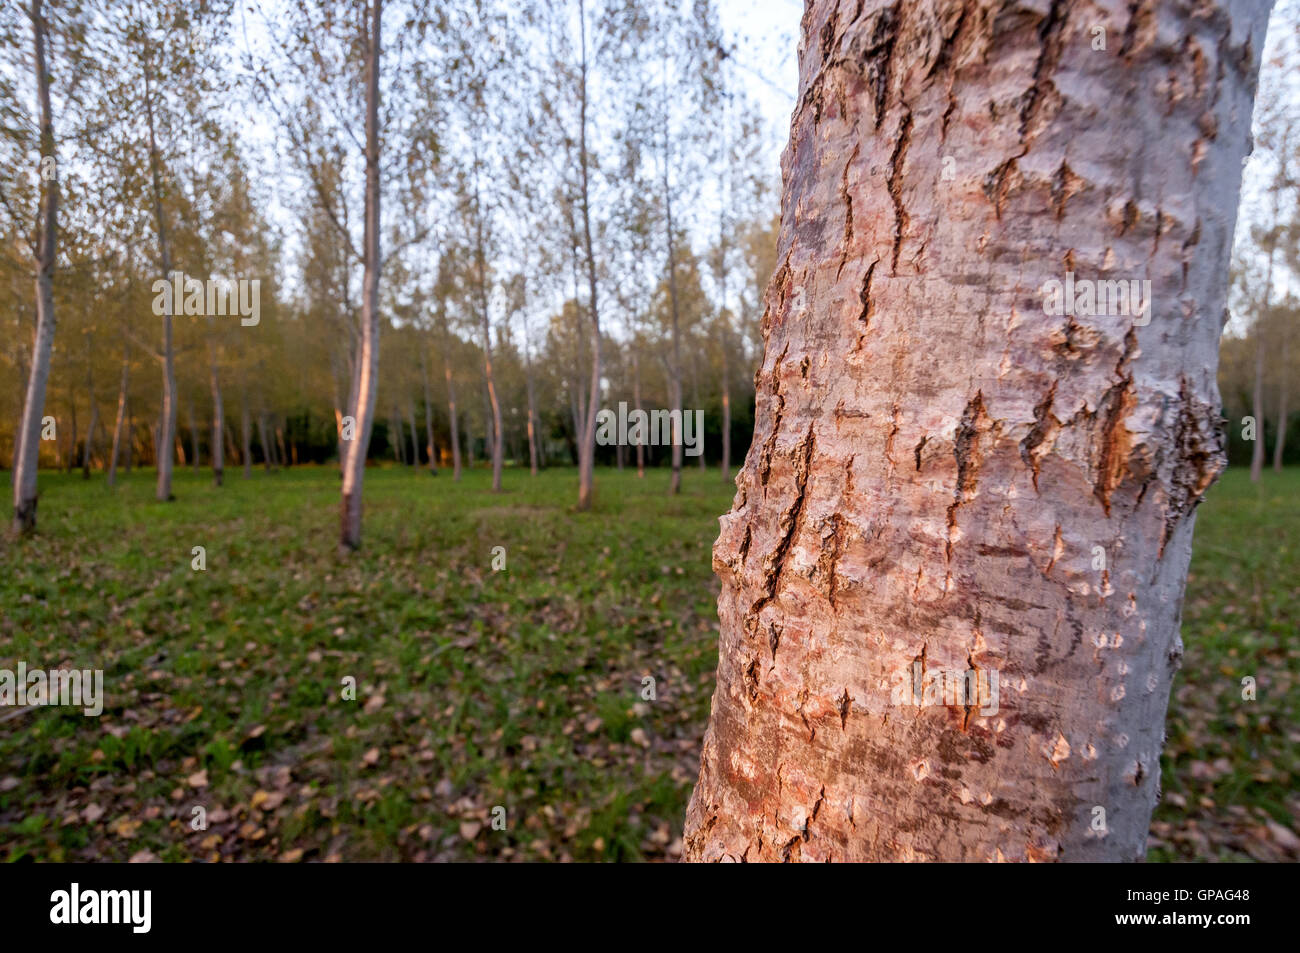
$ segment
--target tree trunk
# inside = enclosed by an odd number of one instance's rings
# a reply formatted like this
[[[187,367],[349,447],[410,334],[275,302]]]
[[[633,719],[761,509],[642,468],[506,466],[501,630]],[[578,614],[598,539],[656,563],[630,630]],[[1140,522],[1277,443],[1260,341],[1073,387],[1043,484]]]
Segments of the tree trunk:
[[[1118,0],[1102,4],[1124,38],[1102,53],[1088,42],[1096,5],[1063,0],[992,17],[981,0],[915,5],[810,0],[803,19],[799,96],[783,163],[784,195],[777,269],[767,288],[755,435],[712,557],[721,580],[718,684],[684,836],[686,860],[1134,860],[1142,858],[1159,780],[1164,713],[1181,650],[1179,619],[1196,505],[1223,465],[1215,374],[1233,226],[1268,3],[1155,1],[1135,10]],[[1055,316],[1045,281],[1064,282],[1067,270],[1087,279],[1150,279],[1154,302],[1149,316]],[[977,697],[957,691],[959,678],[975,681]]]
[[[534,377],[531,361],[531,350],[528,332],[527,319],[525,315],[524,347],[525,351],[525,379],[527,406],[527,435],[531,476],[537,476],[539,469],[538,440],[538,420],[536,406]]]
[[[129,377],[129,343],[124,348],[124,353],[114,429],[107,481],[109,487],[114,487],[116,482],[116,474],[127,406],[127,393]]]
[[[43,188],[35,249],[37,321],[21,421],[16,442],[13,488],[13,529],[20,534],[35,530],[38,495],[37,476],[39,457],[41,421],[44,407],[56,321],[54,309],[53,276],[56,261],[58,182],[57,173],[47,180],[38,166]],[[41,0],[32,0],[30,18],[33,27],[34,67],[37,89],[41,159],[55,161],[55,145],[50,94],[50,79],[46,59],[47,25],[43,16]]]
[[[378,376],[379,342],[379,282],[382,263],[380,247],[380,237],[379,74],[381,66],[381,34],[382,0],[373,0],[368,37],[366,80],[366,105],[364,265],[361,340],[357,363],[356,400],[353,411],[356,421],[356,432],[349,446],[343,478],[341,508],[340,553],[355,551],[361,544],[362,492],[366,459],[373,423]]]
[[[193,394],[187,390],[187,420],[191,445],[191,462],[192,468],[197,475],[199,468],[200,449],[199,444],[199,433],[195,423]]]
[[[1266,454],[1265,445],[1265,411],[1264,392],[1265,356],[1266,352],[1263,313],[1262,311],[1254,329],[1256,347],[1254,373],[1254,383],[1252,397],[1252,413],[1255,423],[1255,435],[1253,440],[1250,470],[1250,478],[1252,482],[1258,482],[1261,476]],[[1269,279],[1271,283],[1272,265],[1270,256]]]
[[[274,466],[273,457],[273,450],[268,430],[265,410],[259,413],[258,420],[259,434],[263,452],[264,460],[264,468],[268,473],[272,471]]]
[[[251,418],[246,393],[246,389],[241,386],[240,397],[241,421],[241,454],[244,480],[250,478],[252,469],[251,436]]]
[[[444,355],[444,370],[448,396],[448,406],[451,444],[453,463],[453,481],[460,482],[462,469],[458,417],[454,383],[450,363]]]
[[[134,454],[134,447],[135,431],[133,414],[128,397],[127,404],[128,423],[126,433],[126,441],[124,465],[124,471],[126,475],[130,475]]]
[[[213,430],[211,455],[212,459],[214,485],[218,487],[223,486],[224,474],[224,439],[225,429],[224,406],[220,384],[218,362],[215,344],[209,341],[209,358],[210,386],[213,403],[213,411],[212,426]]]
[[[422,351],[421,358],[421,366],[426,436],[426,450],[428,457],[430,475],[437,476],[437,453],[434,433],[432,405],[427,362],[427,358]]]
[[[493,370],[491,334],[487,288],[486,260],[483,231],[483,214],[476,182],[475,195],[477,286],[483,343],[485,376],[489,407],[487,452],[491,453],[492,471],[492,492],[500,492],[502,487],[503,452],[502,417],[497,395]]]
[[[590,217],[589,160],[587,140],[588,72],[585,20],[585,4],[579,0],[579,16],[581,47],[580,90],[580,134],[579,139],[583,232],[592,344],[592,362],[588,397],[582,422],[585,427],[579,435],[579,496],[577,508],[581,511],[591,508],[594,492],[594,467],[596,420],[599,411],[601,366],[601,336],[597,292],[597,283]]]
[[[177,390],[174,363],[173,330],[173,314],[177,301],[165,302],[163,318],[163,346],[159,357],[163,365],[162,415],[160,422],[160,433],[155,443],[157,475],[156,498],[159,502],[173,500],[172,487],[173,462],[170,448],[175,438],[177,406]],[[170,279],[172,268],[163,207],[160,163],[155,135],[152,92],[152,76],[146,53],[144,76],[144,96],[146,108],[152,194],[160,257],[159,261],[164,279]]]
[[[639,369],[639,356],[634,349],[633,356],[633,392],[634,406],[639,419],[642,415],[642,408]],[[644,478],[645,472],[645,447],[643,441],[637,441],[636,446],[637,478]]]
[[[1273,457],[1273,471],[1280,473],[1283,467],[1283,458],[1288,419],[1289,331],[1288,326],[1284,320],[1280,330],[1282,337],[1280,356],[1278,391],[1278,420]]]
[[[418,442],[419,440],[415,417],[414,404],[412,400],[408,396],[408,422],[410,431],[411,449],[411,466],[418,467],[420,463],[420,456]]]
[[[667,222],[668,278],[672,327],[672,366],[670,372],[670,411],[677,411],[679,417],[682,409],[682,376],[680,350],[680,326],[676,274],[671,195],[667,175],[667,162],[665,162],[665,189]],[[672,436],[670,494],[679,494],[681,489],[683,456],[682,432],[674,425]]]
[[[731,442],[731,417],[728,342],[729,334],[725,333],[721,343],[722,359],[721,401],[722,411],[722,444],[720,470],[723,482],[727,483],[731,481],[730,468]]]
[[[83,449],[82,467],[84,479],[89,479],[90,473],[94,439],[94,432],[98,422],[97,405],[94,401],[93,390],[91,394],[90,420]]]

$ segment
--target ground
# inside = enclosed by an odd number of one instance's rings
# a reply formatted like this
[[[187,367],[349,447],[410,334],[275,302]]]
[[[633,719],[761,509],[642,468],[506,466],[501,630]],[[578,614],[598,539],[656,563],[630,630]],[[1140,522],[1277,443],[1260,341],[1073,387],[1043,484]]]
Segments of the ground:
[[[106,704],[98,719],[68,708],[0,709],[0,858],[11,860],[469,860],[473,859],[672,860],[679,855],[683,814],[696,774],[716,663],[716,593],[709,552],[734,488],[688,467],[682,497],[667,497],[667,472],[598,472],[596,509],[575,513],[576,471],[506,472],[506,493],[493,496],[487,471],[467,472],[464,482],[392,466],[366,472],[365,549],[346,561],[336,557],[339,477],[328,467],[229,475],[225,488],[213,488],[207,474],[178,473],[173,504],[153,503],[152,472],[135,472],[110,492],[99,475],[42,473],[39,535],[0,544],[0,666],[104,668]],[[1300,597],[1300,471],[1266,475],[1260,489],[1232,470],[1201,508],[1184,621],[1186,656],[1171,703],[1162,802],[1152,827],[1151,860],[1271,860],[1297,857],[1297,722]],[[1241,701],[1241,677],[1257,678],[1258,700]],[[195,546],[205,547],[206,571],[192,569]],[[492,568],[497,546],[504,547],[505,568]]]

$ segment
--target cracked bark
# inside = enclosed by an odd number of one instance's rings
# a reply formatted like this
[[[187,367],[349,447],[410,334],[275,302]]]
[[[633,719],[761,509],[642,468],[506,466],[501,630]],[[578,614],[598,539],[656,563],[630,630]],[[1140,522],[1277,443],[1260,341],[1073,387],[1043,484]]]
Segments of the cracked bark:
[[[757,379],[756,431],[714,551],[721,629],[717,689],[684,837],[686,860],[1132,860],[1142,857],[1157,790],[1164,715],[1181,648],[1178,629],[1195,506],[1223,465],[1215,374],[1229,252],[1268,4],[1243,2],[1011,0],[811,0],[802,21],[800,93],[785,157],[779,264],[765,294],[765,358]],[[1041,286],[1071,270],[1083,278],[1151,280],[1151,323],[1123,315],[1058,317],[1045,313]],[[970,704],[899,705],[892,692],[917,662],[926,675],[949,670],[999,678],[997,711]],[[1111,24],[1111,52],[1092,50],[1092,23]],[[1094,830],[1093,807],[1106,808],[1106,830]]]

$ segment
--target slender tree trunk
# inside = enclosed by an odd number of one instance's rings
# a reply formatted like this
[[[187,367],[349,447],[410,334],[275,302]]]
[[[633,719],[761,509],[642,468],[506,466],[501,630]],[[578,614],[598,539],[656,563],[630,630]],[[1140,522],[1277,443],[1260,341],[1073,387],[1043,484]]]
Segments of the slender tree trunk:
[[[698,408],[702,406],[700,399],[699,384],[698,363],[692,360],[692,390],[693,396],[692,400],[694,408]],[[699,434],[700,446],[700,452],[697,458],[697,464],[702,474],[707,468],[706,459],[707,455],[704,451],[704,436],[702,432]]]
[[[89,480],[95,430],[98,423],[98,414],[93,375],[93,350],[92,335],[87,335],[86,340],[87,377],[86,385],[90,410],[90,421],[84,446],[82,463],[83,479]]]
[[[1280,356],[1278,392],[1278,422],[1273,455],[1273,468],[1275,472],[1282,472],[1285,441],[1288,421],[1289,334],[1289,329],[1284,321],[1280,330],[1282,337]]]
[[[675,243],[672,207],[672,196],[668,176],[668,161],[664,162],[664,181],[668,259],[667,263],[672,327],[672,366],[670,374],[670,411],[677,411],[678,419],[682,410],[682,373],[680,349],[680,327],[676,269]],[[681,489],[683,457],[682,433],[675,423],[672,436],[670,494],[679,494]]]
[[[421,367],[426,435],[426,450],[428,457],[430,474],[436,476],[438,471],[437,464],[437,451],[434,433],[432,403],[427,361],[427,357],[422,352],[421,357]]]
[[[41,422],[45,401],[56,322],[54,309],[53,276],[56,260],[58,193],[57,164],[55,174],[47,179],[38,165],[42,191],[37,237],[35,246],[37,322],[15,457],[13,491],[13,529],[20,534],[35,530],[38,497],[37,476],[39,458]],[[39,114],[40,151],[42,161],[56,162],[50,91],[50,77],[46,60],[47,24],[43,16],[41,0],[32,0],[29,16],[33,27],[34,64]]]
[[[527,433],[530,467],[530,476],[538,476],[539,466],[538,441],[538,420],[536,406],[534,379],[528,338],[527,323],[525,323],[525,377],[527,408]]]
[[[240,392],[241,427],[241,454],[244,479],[250,479],[252,470],[251,433],[251,417],[245,388],[241,387]]]
[[[451,445],[453,462],[453,481],[460,482],[462,469],[458,416],[454,382],[450,364],[444,355],[444,371],[448,397],[448,407]]]
[[[1256,426],[1251,458],[1250,475],[1251,482],[1258,482],[1261,476],[1266,454],[1265,447],[1265,412],[1264,385],[1266,348],[1265,343],[1265,324],[1262,311],[1254,329],[1256,347],[1252,401],[1252,412]],[[1271,282],[1272,264],[1270,255],[1269,279]],[[1267,291],[1264,298],[1267,302]]]
[[[491,331],[488,307],[486,261],[483,232],[483,212],[479,203],[479,194],[476,182],[474,195],[475,203],[477,285],[483,342],[485,375],[489,409],[488,424],[489,438],[486,450],[491,453],[492,471],[492,492],[500,492],[502,488],[503,452],[502,417],[496,390],[492,361]]]
[[[274,466],[273,449],[268,430],[265,410],[258,414],[258,424],[260,441],[262,446],[264,461],[264,468],[268,473],[272,471]]]
[[[209,341],[209,371],[211,395],[213,403],[212,435],[212,461],[214,485],[219,487],[223,485],[224,477],[224,438],[225,428],[224,405],[219,376],[219,366],[215,343]]]
[[[810,0],[803,18],[799,93],[786,154],[778,267],[767,288],[756,431],[712,557],[720,578],[720,657],[711,718],[683,836],[686,860],[1135,861],[1143,856],[1159,779],[1164,715],[1181,648],[1178,627],[1196,505],[1224,464],[1215,373],[1238,193],[1269,4],[1234,0],[1100,4],[1112,24],[1131,22],[1123,44],[1104,54],[1087,41],[1097,4],[1060,0],[993,18],[978,0],[951,0],[932,6]],[[1080,279],[1151,280],[1150,316],[1058,314],[1049,304],[1069,270]]]
[[[222,438],[224,442],[225,452],[225,459],[234,462],[239,461],[240,457],[238,449],[235,442],[232,428],[227,424],[223,423],[222,432]]]
[[[722,443],[720,471],[723,482],[728,484],[731,480],[730,467],[731,445],[731,413],[729,371],[729,356],[728,351],[729,335],[725,331],[721,342],[722,362],[721,398],[722,414]]]
[[[356,409],[357,433],[348,450],[347,464],[343,472],[343,497],[340,509],[339,551],[346,554],[361,546],[361,490],[366,472],[366,455],[370,447],[370,433],[375,417],[375,393],[379,384],[379,276],[383,263],[379,249],[379,84],[381,23],[384,0],[372,0],[366,67],[366,191],[365,276],[363,280],[361,311],[361,349],[357,357],[358,368]]]
[[[131,358],[130,345],[124,345],[122,352],[122,382],[117,388],[117,419],[113,421],[113,450],[108,459],[108,486],[117,486],[117,455],[122,445],[122,425],[126,423],[126,386],[130,376],[131,368]]]
[[[134,452],[135,429],[133,413],[130,406],[129,396],[127,402],[128,423],[126,433],[126,441],[124,465],[124,474],[130,475]]]
[[[196,475],[199,469],[199,433],[195,423],[193,394],[187,390],[186,408],[188,428],[190,436],[191,448],[190,461]]]
[[[75,396],[69,403],[69,418],[71,422],[71,430],[66,449],[62,454],[62,462],[61,469],[70,473],[75,463],[76,453],[79,441],[79,432],[77,422]]]
[[[162,316],[163,326],[163,347],[159,356],[163,366],[162,414],[160,424],[161,432],[155,442],[157,475],[156,496],[157,501],[173,501],[172,486],[173,459],[170,450],[176,433],[177,391],[174,363],[173,326],[173,313],[176,302],[167,303]],[[173,271],[162,200],[161,169],[155,133],[152,92],[152,72],[146,54],[144,73],[144,95],[146,110],[153,206],[157,231],[162,277],[168,280]]]
[[[83,478],[88,480],[90,476],[91,462],[93,447],[94,432],[98,423],[97,406],[91,393],[90,420],[83,449],[82,464]]]
[[[585,2],[579,0],[580,37],[581,41],[579,154],[580,158],[583,235],[591,328],[592,358],[589,393],[582,422],[585,427],[579,436],[579,511],[589,509],[593,501],[596,421],[600,404],[601,342],[596,273],[591,227],[588,148],[587,143],[588,71],[585,23]]]
[[[408,410],[407,421],[409,425],[411,446],[411,457],[410,462],[412,466],[417,467],[420,465],[419,441],[418,432],[416,426],[414,404],[412,400],[408,396]]]
[[[639,419],[643,413],[642,408],[639,368],[639,357],[634,349],[633,356],[633,392],[634,406]],[[637,474],[638,478],[644,478],[645,472],[645,447],[643,442],[639,441],[636,444],[636,452]]]

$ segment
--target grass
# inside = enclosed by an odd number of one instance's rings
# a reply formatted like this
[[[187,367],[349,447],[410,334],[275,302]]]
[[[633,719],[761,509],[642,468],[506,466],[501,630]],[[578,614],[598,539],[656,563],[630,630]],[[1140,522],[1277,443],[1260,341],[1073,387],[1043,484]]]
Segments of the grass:
[[[107,700],[99,719],[62,707],[0,713],[0,860],[269,860],[672,859],[679,853],[682,816],[695,778],[716,663],[716,592],[709,552],[733,488],[688,468],[682,497],[667,497],[667,472],[600,472],[595,510],[576,514],[574,471],[507,472],[505,494],[491,495],[486,471],[469,472],[462,483],[390,466],[366,473],[365,549],[349,561],[336,558],[338,479],[331,469],[300,468],[212,487],[206,474],[178,473],[175,503],[154,504],[151,472],[134,472],[115,492],[77,475],[43,474],[38,537],[0,545],[0,666],[103,668]],[[1184,623],[1186,658],[1172,701],[1164,774],[1166,797],[1153,823],[1152,859],[1278,859],[1295,816],[1297,651],[1293,644],[1300,574],[1300,471],[1266,478],[1260,489],[1230,471],[1201,510]],[[1258,700],[1241,702],[1240,676],[1258,678]],[[191,568],[196,545],[206,549],[206,571]],[[505,570],[491,567],[497,546],[505,547]]]

